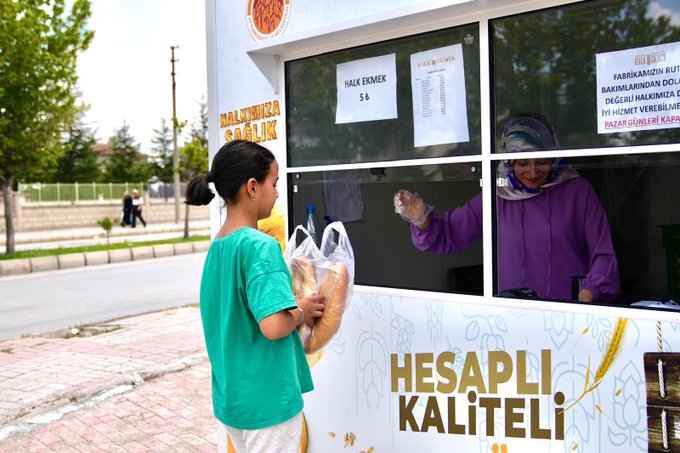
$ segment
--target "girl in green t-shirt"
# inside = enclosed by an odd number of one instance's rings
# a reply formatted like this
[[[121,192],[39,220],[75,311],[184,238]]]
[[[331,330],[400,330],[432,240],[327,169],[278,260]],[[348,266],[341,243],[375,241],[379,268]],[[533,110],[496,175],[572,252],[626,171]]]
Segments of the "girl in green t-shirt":
[[[302,393],[313,390],[310,371],[296,327],[306,320],[309,325],[324,312],[323,297],[316,295],[297,299],[293,296],[291,275],[283,259],[280,246],[275,239],[257,230],[257,221],[270,216],[277,197],[278,165],[273,154],[261,145],[247,141],[237,140],[225,144],[214,157],[210,171],[192,179],[187,186],[186,203],[192,205],[207,205],[214,197],[210,182],[226,205],[227,217],[212,243],[207,255],[201,280],[200,305],[206,346],[212,369],[212,393],[214,415],[224,424],[237,453],[275,451],[297,453],[300,441],[303,402]]]

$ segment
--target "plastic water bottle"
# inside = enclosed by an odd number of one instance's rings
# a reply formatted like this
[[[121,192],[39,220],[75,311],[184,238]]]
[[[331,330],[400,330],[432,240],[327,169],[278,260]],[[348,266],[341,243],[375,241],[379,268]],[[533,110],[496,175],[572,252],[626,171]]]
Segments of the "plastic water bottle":
[[[316,209],[315,205],[306,205],[306,212],[307,210],[304,226],[307,230],[314,241],[318,247],[320,247],[323,231],[320,221],[316,213]]]

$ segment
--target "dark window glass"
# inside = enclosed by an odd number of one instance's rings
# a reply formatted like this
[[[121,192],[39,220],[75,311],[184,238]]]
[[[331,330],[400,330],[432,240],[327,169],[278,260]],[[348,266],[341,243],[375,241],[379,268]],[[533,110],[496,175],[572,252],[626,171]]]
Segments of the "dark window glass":
[[[448,207],[462,204],[480,192],[480,163],[423,166],[323,172],[293,173],[288,175],[291,195],[290,230],[304,221],[307,204],[316,205],[319,217],[325,225],[324,216],[332,215],[334,220],[342,220],[347,231],[355,253],[356,267],[355,284],[364,285],[473,294],[482,294],[482,240],[478,240],[459,253],[440,256],[419,251],[412,245],[409,224],[394,212],[393,195],[402,188],[421,194],[428,204],[434,205],[436,210],[441,212]],[[359,218],[355,221],[345,221],[349,218]]]
[[[508,296],[527,297],[519,293],[511,294],[506,290],[529,288],[545,299],[576,300],[579,289],[589,279],[596,288],[611,288],[606,279],[613,277],[619,290],[600,299],[602,303],[626,305],[642,301],[679,301],[680,277],[680,183],[680,153],[563,158],[560,164],[564,169],[571,168],[579,175],[575,178],[568,178],[530,199],[509,201],[496,198],[496,212],[498,268],[497,290]],[[571,279],[585,275],[587,279]],[[606,255],[613,251],[613,260]]]
[[[680,71],[677,54],[680,43],[680,2],[673,0],[613,0],[581,2],[572,5],[493,20],[491,26],[493,101],[496,144],[499,140],[503,126],[508,119],[523,112],[539,112],[550,118],[558,133],[562,148],[588,148],[680,142]],[[649,59],[634,63],[626,58],[620,58],[615,65],[621,65],[621,73],[628,73],[630,67],[636,73],[616,77],[612,74],[605,79],[604,70],[600,67],[600,90],[598,84],[597,54],[670,44],[664,51],[665,62],[650,63]],[[676,115],[675,122],[646,126],[639,130],[626,126],[625,130],[613,133],[598,133],[598,120],[604,121],[603,109],[608,110],[607,118],[634,121],[640,118],[656,118],[659,123]],[[651,80],[661,80],[661,86],[649,88],[632,88],[632,84],[645,82]],[[627,113],[615,109],[649,106],[653,113],[638,111]],[[647,68],[663,69],[664,75],[644,76],[640,71]],[[598,106],[598,90],[602,95],[602,87],[607,87],[609,101],[601,100],[602,105]],[[649,100],[627,99],[620,96],[635,96],[649,94]]]
[[[287,107],[288,157],[289,166],[300,166],[382,161],[447,156],[480,154],[479,61],[478,26],[474,24],[379,43],[288,62],[285,66]],[[467,121],[470,142],[414,147],[414,133],[410,59],[412,54],[428,50],[436,49],[456,44],[462,44],[468,117],[460,120]],[[398,118],[383,120],[336,124],[336,68],[338,64],[396,53],[397,93]]]

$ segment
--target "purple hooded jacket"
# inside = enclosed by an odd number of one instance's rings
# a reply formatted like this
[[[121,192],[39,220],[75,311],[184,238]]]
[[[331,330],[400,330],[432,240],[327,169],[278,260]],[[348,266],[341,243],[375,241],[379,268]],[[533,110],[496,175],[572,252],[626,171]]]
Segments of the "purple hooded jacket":
[[[582,287],[592,291],[595,301],[607,301],[618,295],[619,281],[617,260],[614,252],[606,214],[593,188],[587,180],[578,177],[547,189],[535,197],[523,200],[511,201],[497,197],[497,236],[498,290],[527,287],[533,289],[541,298],[567,300],[571,299],[571,276],[586,276]],[[448,254],[461,250],[482,236],[482,200],[481,193],[456,209],[447,211],[442,218],[432,211],[429,217],[429,225],[424,229],[411,225],[412,241],[418,249],[439,254]]]

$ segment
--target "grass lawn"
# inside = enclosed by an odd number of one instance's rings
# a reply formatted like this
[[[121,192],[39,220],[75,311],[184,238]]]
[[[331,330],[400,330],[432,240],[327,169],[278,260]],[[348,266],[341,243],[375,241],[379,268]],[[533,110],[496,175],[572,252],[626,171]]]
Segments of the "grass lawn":
[[[187,242],[205,241],[210,239],[210,235],[197,235],[191,236],[187,239],[179,238],[175,238],[162,240],[146,241],[130,241],[108,244],[100,244],[96,245],[71,247],[48,249],[42,249],[18,251],[11,255],[4,254],[0,254],[0,260],[4,260],[33,258],[47,256],[52,256],[97,251],[138,247]]]

